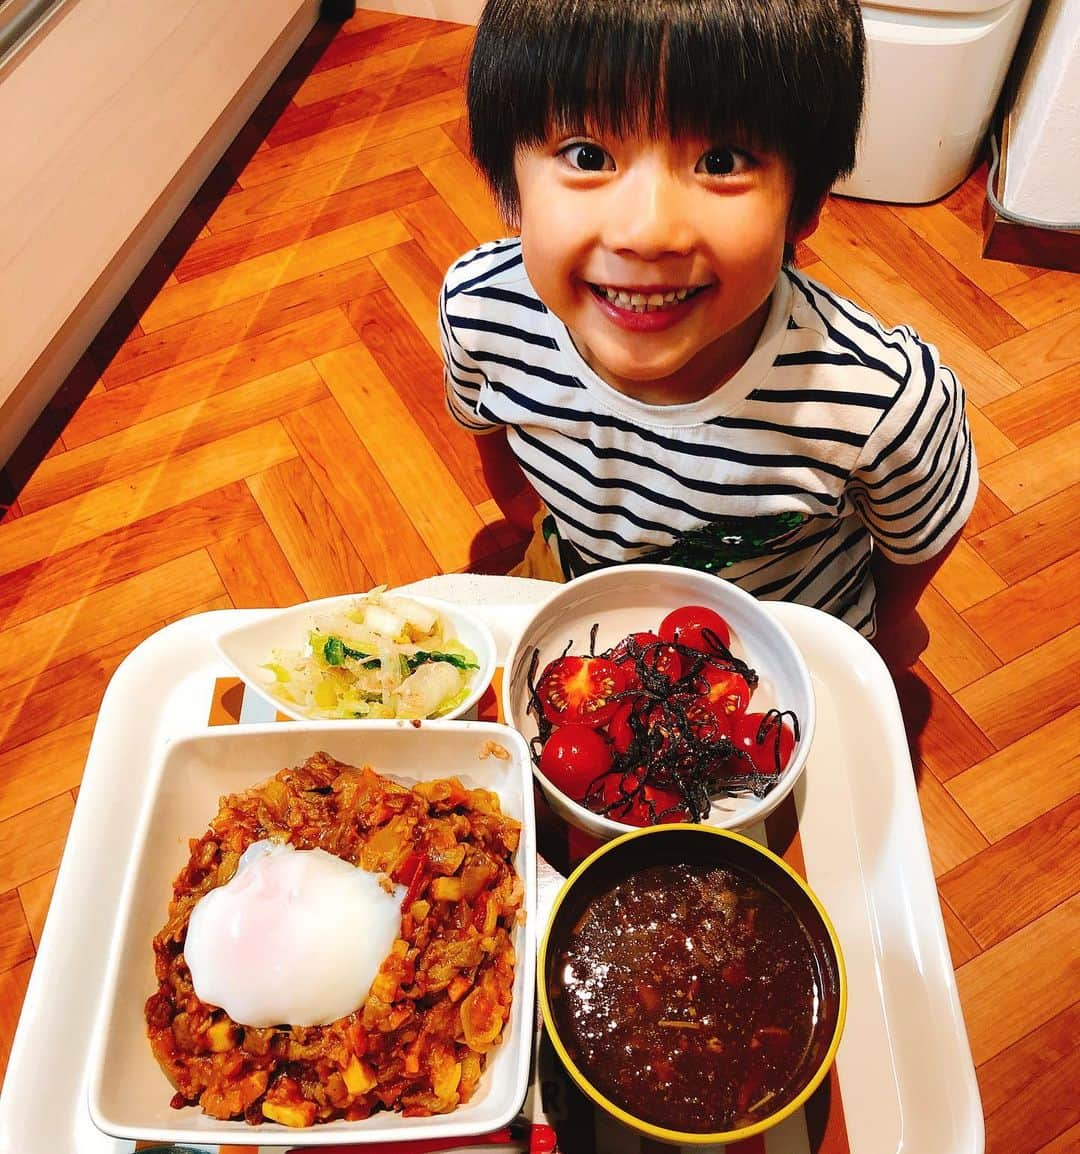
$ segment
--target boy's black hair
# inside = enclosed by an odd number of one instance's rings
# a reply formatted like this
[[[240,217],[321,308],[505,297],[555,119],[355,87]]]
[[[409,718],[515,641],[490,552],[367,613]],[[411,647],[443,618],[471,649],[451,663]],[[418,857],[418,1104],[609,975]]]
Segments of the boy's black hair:
[[[864,35],[857,0],[488,0],[479,22],[468,74],[468,112],[473,153],[507,219],[516,221],[519,205],[513,165],[516,148],[542,143],[551,129],[573,133],[589,128],[620,134],[634,130],[754,145],[778,152],[793,166],[796,188],[791,220],[797,225],[805,224],[834,181],[852,170],[864,93]]]

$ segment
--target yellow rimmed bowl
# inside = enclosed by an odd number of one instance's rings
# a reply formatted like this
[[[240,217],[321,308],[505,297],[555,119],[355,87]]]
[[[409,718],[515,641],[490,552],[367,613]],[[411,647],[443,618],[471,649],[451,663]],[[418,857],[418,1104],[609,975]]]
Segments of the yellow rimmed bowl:
[[[699,825],[680,824],[642,828],[605,843],[575,869],[557,895],[540,946],[537,964],[538,993],[544,1024],[558,1057],[579,1089],[611,1117],[641,1134],[674,1145],[727,1145],[766,1131],[800,1109],[826,1077],[837,1052],[846,1016],[847,986],[840,942],[825,910],[805,881],[777,855],[741,834]],[[557,1005],[569,976],[566,949],[599,901],[642,871],[655,866],[728,868],[760,889],[769,891],[791,911],[809,946],[812,993],[806,999],[804,1019],[810,1023],[802,1055],[782,1087],[757,1109],[751,1108],[722,1129],[684,1130],[647,1116],[649,1108],[634,1108],[619,1086],[633,1077],[649,1087],[653,1099],[664,1097],[666,1111],[679,1091],[678,1083],[661,1090],[654,1075],[642,1067],[640,1054],[602,1068],[571,1036],[570,1018]],[[748,1068],[725,1071],[729,1082],[742,1084]],[[670,922],[653,930],[658,934],[672,931]],[[636,1026],[629,1026],[627,1038],[633,1043]],[[589,947],[596,966],[595,943]],[[714,1085],[712,1093],[723,1092],[724,1087]],[[611,1017],[609,1007],[599,1017]]]

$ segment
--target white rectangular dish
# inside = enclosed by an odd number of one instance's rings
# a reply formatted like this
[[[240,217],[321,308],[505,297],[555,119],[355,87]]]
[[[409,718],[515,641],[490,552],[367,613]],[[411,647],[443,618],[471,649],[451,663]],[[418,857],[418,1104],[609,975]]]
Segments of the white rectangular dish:
[[[784,604],[769,604],[804,653],[813,677],[819,720],[807,769],[794,794],[807,877],[834,920],[847,959],[850,993],[848,1022],[836,1065],[844,1103],[847,1148],[853,1154],[983,1154],[984,1140],[979,1098],[915,790],[915,782],[896,696],[885,667],[862,637],[818,611]],[[0,1151],[4,1154],[130,1154],[135,1143],[105,1135],[94,1126],[88,1111],[89,1038],[100,1000],[126,860],[149,783],[146,771],[165,742],[203,728],[208,718],[215,678],[229,676],[212,645],[217,632],[258,611],[219,611],[181,620],[141,643],[118,669],[104,697],[51,906],[0,1097]],[[414,591],[480,607],[494,634],[501,661],[532,608],[557,588],[541,581],[463,575],[418,582]],[[809,1148],[805,1125],[770,1135],[767,1154],[799,1154]],[[240,722],[269,720],[263,701],[250,694],[240,712]],[[597,1119],[594,1145],[599,1154],[620,1147],[602,1118]],[[541,885],[540,903],[554,891]]]
[[[500,1128],[516,1115],[526,1092],[532,1045],[535,940],[536,844],[529,753],[522,736],[504,726],[480,722],[330,722],[221,726],[167,742],[149,773],[147,800],[136,831],[120,901],[115,934],[102,988],[102,1005],[91,1049],[89,1099],[91,1117],[99,1127],[114,1136],[174,1142],[249,1144],[302,1142],[307,1147],[349,1142],[461,1137]],[[151,942],[164,923],[173,880],[189,859],[188,839],[202,836],[223,795],[242,792],[273,777],[280,769],[299,765],[318,750],[356,768],[369,765],[381,775],[405,786],[454,775],[467,787],[495,791],[503,812],[523,825],[514,864],[524,884],[525,923],[517,926],[513,942],[517,957],[510,1022],[498,1047],[491,1053],[476,1095],[451,1113],[426,1118],[381,1111],[362,1121],[335,1120],[299,1132],[269,1121],[256,1126],[215,1119],[194,1106],[171,1109],[172,1089],[147,1045],[144,1004],[157,987]],[[501,746],[507,757],[490,756],[491,742]]]

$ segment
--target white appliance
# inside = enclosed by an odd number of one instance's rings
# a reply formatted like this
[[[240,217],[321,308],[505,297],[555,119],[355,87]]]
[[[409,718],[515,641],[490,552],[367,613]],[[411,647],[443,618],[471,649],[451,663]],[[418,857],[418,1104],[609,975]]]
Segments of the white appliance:
[[[1031,0],[892,0],[888,7],[862,4],[868,51],[867,97],[855,171],[833,189],[841,195],[898,203],[925,203],[940,198],[965,179],[972,170],[1021,33]]]

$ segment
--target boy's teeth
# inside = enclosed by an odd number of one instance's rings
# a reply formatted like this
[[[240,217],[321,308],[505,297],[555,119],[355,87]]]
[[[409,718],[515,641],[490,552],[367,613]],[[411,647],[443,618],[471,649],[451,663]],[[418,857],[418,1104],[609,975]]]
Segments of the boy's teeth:
[[[660,293],[643,294],[638,292],[631,293],[606,287],[598,286],[605,297],[618,307],[638,312],[646,312],[667,307],[675,303],[684,301],[692,290],[686,288]]]

